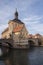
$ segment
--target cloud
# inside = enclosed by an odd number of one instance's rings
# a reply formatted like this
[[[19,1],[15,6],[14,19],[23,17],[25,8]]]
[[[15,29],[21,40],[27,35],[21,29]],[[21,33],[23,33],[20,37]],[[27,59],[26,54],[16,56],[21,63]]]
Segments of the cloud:
[[[1,24],[0,27],[0,35],[4,30],[5,29],[8,27],[8,24]]]
[[[32,23],[36,21],[41,21],[39,20],[43,19],[43,16],[34,15],[30,15],[28,18],[24,18],[23,20],[28,22],[32,22]]]
[[[43,34],[43,23],[41,23],[41,21],[43,18],[43,16],[37,16],[33,15],[35,16],[31,16],[28,18],[24,18],[23,20],[28,30],[29,31],[31,31],[29,32],[33,34],[38,33]]]

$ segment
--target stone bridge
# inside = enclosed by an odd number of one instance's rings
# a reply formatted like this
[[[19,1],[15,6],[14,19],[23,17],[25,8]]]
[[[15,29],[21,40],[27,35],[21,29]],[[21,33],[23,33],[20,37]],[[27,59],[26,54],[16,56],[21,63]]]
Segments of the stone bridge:
[[[31,45],[37,46],[41,46],[42,45],[40,39],[35,38],[37,39],[33,38],[35,39],[32,38],[30,39],[28,39],[28,43]]]
[[[0,45],[9,47],[13,47],[14,45],[14,44],[12,39],[0,39]],[[41,44],[41,42],[38,42],[41,40],[35,39],[31,39],[33,38],[29,39],[28,38],[28,43],[31,47],[31,45],[36,46],[42,45]],[[22,44],[22,43],[21,42],[21,44]]]
[[[2,46],[13,47],[13,40],[11,39],[0,39],[0,45]]]

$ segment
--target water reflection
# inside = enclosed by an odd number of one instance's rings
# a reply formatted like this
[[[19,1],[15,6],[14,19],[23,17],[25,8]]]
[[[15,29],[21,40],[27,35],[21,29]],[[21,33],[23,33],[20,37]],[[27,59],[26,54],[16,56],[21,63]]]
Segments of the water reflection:
[[[3,60],[4,62],[4,64],[2,65],[6,64],[4,65],[28,65],[28,62],[27,51],[23,50],[9,50],[9,52],[7,48],[1,48],[1,52],[3,52],[3,53],[0,57],[1,57],[0,60]]]
[[[27,64],[28,62],[27,52],[26,54],[25,51],[19,50],[15,50],[13,51],[8,55],[10,56],[6,56],[5,60],[5,64],[8,65],[29,65]]]
[[[7,48],[3,47],[5,48],[1,47],[0,50],[0,65],[43,65],[43,47],[38,47],[32,48],[28,50],[16,50],[12,49],[14,50],[11,49],[11,50]]]

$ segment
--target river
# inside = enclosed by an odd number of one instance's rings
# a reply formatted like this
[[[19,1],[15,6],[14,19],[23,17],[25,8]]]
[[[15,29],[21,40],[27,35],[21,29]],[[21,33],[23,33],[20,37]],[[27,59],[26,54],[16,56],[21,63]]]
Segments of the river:
[[[43,65],[43,47],[35,47],[31,48],[28,50],[19,50],[9,49],[4,47],[0,47],[0,65]]]

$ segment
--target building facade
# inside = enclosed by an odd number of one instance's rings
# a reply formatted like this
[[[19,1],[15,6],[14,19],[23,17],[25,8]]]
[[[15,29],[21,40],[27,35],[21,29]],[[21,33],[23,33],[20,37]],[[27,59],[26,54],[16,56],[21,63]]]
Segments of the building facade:
[[[7,39],[13,37],[14,40],[18,40],[22,39],[27,38],[28,34],[28,32],[26,28],[24,23],[20,20],[18,18],[18,14],[17,9],[15,13],[15,18],[14,19],[9,21],[8,24],[8,28],[7,28],[2,32],[2,36],[3,40],[5,37]]]

